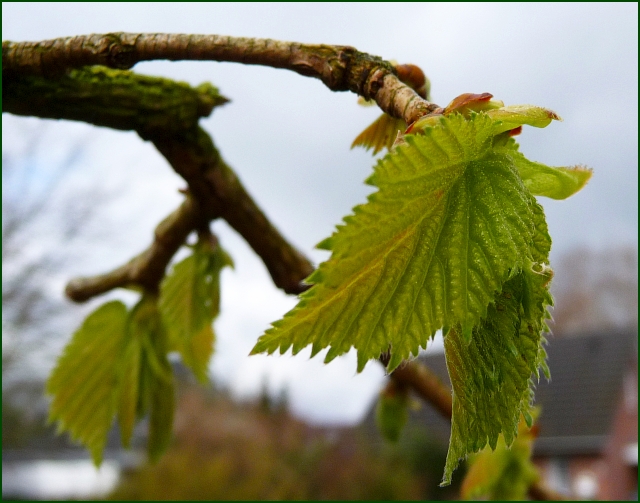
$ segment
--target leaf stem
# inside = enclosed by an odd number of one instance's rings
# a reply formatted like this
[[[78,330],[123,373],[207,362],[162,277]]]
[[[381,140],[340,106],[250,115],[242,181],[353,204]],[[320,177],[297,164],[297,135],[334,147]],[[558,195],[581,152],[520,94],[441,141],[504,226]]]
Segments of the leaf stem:
[[[65,292],[70,299],[76,302],[83,302],[116,288],[138,286],[149,292],[157,292],[161,281],[164,275],[166,267],[173,256],[184,242],[191,231],[198,226],[200,220],[198,207],[194,200],[188,196],[181,206],[164,219],[156,228],[154,241],[149,248],[125,264],[110,272],[93,277],[75,278],[67,284]]]

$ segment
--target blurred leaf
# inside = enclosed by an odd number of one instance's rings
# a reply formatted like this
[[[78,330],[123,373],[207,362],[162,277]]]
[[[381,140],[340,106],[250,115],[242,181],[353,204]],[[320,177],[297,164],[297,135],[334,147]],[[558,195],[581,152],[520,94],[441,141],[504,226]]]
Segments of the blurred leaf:
[[[530,486],[539,479],[539,474],[531,459],[535,434],[535,429],[530,429],[524,416],[522,416],[518,426],[518,435],[509,449],[506,444],[503,435],[499,437],[495,452],[488,447],[470,459],[470,465],[462,485],[461,493],[462,499],[485,499],[501,501],[510,500],[525,500]]]
[[[151,407],[149,425],[148,452],[149,460],[153,463],[157,462],[160,457],[166,450],[170,444],[172,437],[172,432],[175,403],[173,378],[170,382],[163,379],[155,379],[152,386],[151,393]],[[171,370],[169,362],[165,359],[166,366]]]
[[[117,408],[119,387],[118,378],[125,341],[126,307],[122,302],[112,301],[101,306],[86,318],[82,326],[75,333],[59,359],[47,383],[47,393],[53,395],[49,416],[49,421],[58,421],[58,431],[68,431],[73,439],[79,441],[89,449],[95,464],[100,465],[109,430],[112,424]]]
[[[144,416],[149,410],[150,415],[149,422],[148,455],[151,462],[156,462],[168,446],[171,440],[174,409],[174,381],[172,369],[167,357],[169,347],[167,334],[159,313],[155,297],[148,295],[142,298],[132,311],[129,321],[128,330],[130,339],[139,341],[140,352],[139,387],[140,392],[137,402],[138,417]]]
[[[202,239],[195,245],[193,254],[174,266],[162,282],[159,305],[163,320],[169,334],[170,348],[180,351],[185,364],[190,367],[200,382],[206,382],[208,363],[212,353],[215,336],[211,325],[219,312],[219,279],[221,268],[233,265],[230,257],[218,246],[210,243]]]
[[[384,438],[392,442],[397,442],[404,427],[408,420],[409,397],[408,393],[408,389],[399,389],[392,380],[386,389],[381,392],[376,409],[376,422],[381,433]]]
[[[213,352],[215,340],[215,335],[212,324],[208,324],[203,327],[189,339],[188,343],[185,343],[181,352],[184,363],[191,369],[198,380],[203,383],[208,379],[207,375],[209,362]]]
[[[118,419],[120,428],[122,443],[124,447],[129,447],[137,416],[140,386],[141,358],[141,344],[139,338],[130,338],[127,343],[127,347],[123,358],[122,371],[122,376],[120,384],[120,399],[118,411]]]
[[[403,119],[394,118],[384,113],[355,138],[350,148],[361,146],[368,150],[373,148],[373,156],[385,148],[389,151],[394,143],[399,132],[403,132],[408,127]]]

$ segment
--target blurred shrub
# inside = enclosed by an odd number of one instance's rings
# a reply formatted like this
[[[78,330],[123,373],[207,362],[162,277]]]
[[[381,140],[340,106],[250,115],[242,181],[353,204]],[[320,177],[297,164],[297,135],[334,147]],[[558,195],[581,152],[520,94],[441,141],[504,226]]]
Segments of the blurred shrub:
[[[424,461],[422,453],[404,457],[399,450],[376,449],[364,431],[353,428],[315,428],[295,418],[283,407],[266,408],[264,398],[256,404],[236,404],[223,393],[207,398],[196,388],[182,393],[176,418],[174,442],[168,453],[155,466],[147,465],[124,475],[120,484],[109,498],[115,500],[307,500],[335,499],[358,500],[396,500],[423,499],[425,492]]]

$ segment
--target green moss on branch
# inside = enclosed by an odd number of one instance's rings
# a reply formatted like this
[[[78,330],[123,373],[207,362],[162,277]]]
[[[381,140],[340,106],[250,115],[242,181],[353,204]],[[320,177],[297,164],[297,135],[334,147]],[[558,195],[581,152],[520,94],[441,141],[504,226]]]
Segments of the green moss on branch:
[[[71,70],[58,78],[49,78],[33,75],[12,77],[3,81],[3,111],[19,115],[56,119],[74,120],[119,130],[135,130],[145,139],[158,134],[171,134],[195,128],[200,118],[208,116],[214,108],[228,102],[213,85],[206,83],[194,88],[185,83],[162,78],[140,75],[130,71],[116,70],[99,66],[94,66]]]

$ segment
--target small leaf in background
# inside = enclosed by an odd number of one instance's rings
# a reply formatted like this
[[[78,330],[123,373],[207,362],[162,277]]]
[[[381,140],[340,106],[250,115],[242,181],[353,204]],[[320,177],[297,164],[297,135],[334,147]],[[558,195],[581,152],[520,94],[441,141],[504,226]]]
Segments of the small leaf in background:
[[[47,393],[53,395],[49,416],[49,421],[58,421],[58,431],[68,431],[73,439],[80,442],[90,450],[94,462],[98,467],[101,463],[104,447],[118,406],[119,384],[118,380],[125,341],[127,309],[123,302],[113,301],[101,306],[87,317],[81,327],[75,333],[59,359],[47,383]]]
[[[362,146],[366,150],[373,149],[373,156],[385,148],[390,151],[399,133],[404,132],[407,127],[406,122],[402,119],[394,118],[386,114],[383,114],[357,136],[350,147]]]
[[[385,439],[393,442],[397,442],[404,427],[408,421],[409,395],[407,387],[400,387],[394,380],[390,380],[385,388],[381,391],[376,410],[376,422],[380,432]]]
[[[120,434],[123,446],[129,448],[130,442],[135,424],[138,417],[140,384],[141,360],[142,356],[141,353],[142,349],[141,342],[138,338],[130,338],[127,343],[123,358],[120,383],[120,391],[118,413],[118,420],[120,428]]]
[[[530,486],[539,479],[539,474],[531,459],[533,445],[536,435],[536,427],[530,428],[524,416],[520,420],[518,427],[518,435],[509,449],[506,444],[502,435],[498,440],[495,452],[488,447],[469,459],[469,467],[461,488],[461,495],[463,499],[484,499],[501,501],[508,500],[525,500]],[[534,421],[538,414],[538,410],[533,410]]]
[[[174,266],[161,285],[159,308],[169,336],[170,349],[181,352],[184,364],[189,366],[200,381],[206,382],[208,363],[212,353],[215,336],[211,325],[219,312],[219,279],[221,269],[225,266],[232,266],[231,258],[217,245],[207,240],[200,240],[194,247],[193,254]]]
[[[170,444],[172,437],[173,420],[175,407],[174,384],[173,379],[168,382],[162,379],[155,379],[151,387],[151,405],[149,424],[149,434],[147,451],[150,462],[155,463],[166,450]],[[170,370],[169,361],[165,361]]]
[[[169,347],[167,333],[163,324],[157,307],[156,298],[152,296],[144,296],[133,309],[129,319],[128,328],[129,338],[133,341],[139,341],[140,352],[139,383],[139,394],[137,402],[137,416],[140,417],[149,412],[149,434],[147,450],[150,462],[156,462],[169,445],[172,437],[173,416],[175,407],[174,398],[174,381],[172,369],[167,357]]]
[[[207,380],[208,365],[214,350],[215,336],[212,324],[207,324],[191,337],[188,342],[183,345],[181,353],[184,364],[190,368],[196,377],[201,383],[205,383]]]

